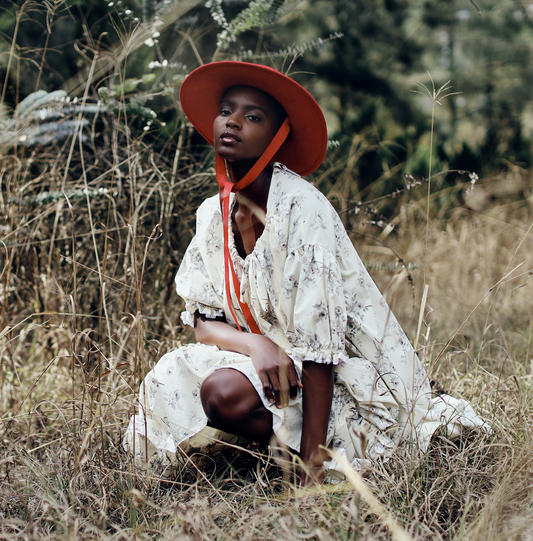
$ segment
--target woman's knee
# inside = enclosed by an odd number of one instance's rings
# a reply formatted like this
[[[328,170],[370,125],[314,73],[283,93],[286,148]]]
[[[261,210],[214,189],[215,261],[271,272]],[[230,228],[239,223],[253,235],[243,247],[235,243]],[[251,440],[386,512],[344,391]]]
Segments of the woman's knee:
[[[254,409],[262,405],[259,397],[255,389],[246,376],[240,372],[232,369],[221,369],[214,372],[205,379],[200,388],[200,397],[204,411],[210,422],[216,426],[221,424],[232,423],[238,423],[245,420]]]

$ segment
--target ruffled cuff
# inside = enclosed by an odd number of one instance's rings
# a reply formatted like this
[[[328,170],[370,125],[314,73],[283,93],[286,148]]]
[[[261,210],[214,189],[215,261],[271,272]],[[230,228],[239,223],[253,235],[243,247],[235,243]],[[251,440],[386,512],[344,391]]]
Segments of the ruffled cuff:
[[[181,313],[181,319],[184,324],[190,326],[194,328],[194,314],[198,312],[203,315],[209,319],[215,319],[224,316],[224,311],[220,309],[203,305],[197,302],[191,301],[187,301],[185,306],[186,310]]]
[[[325,364],[342,365],[346,363],[349,357],[343,352],[336,353],[316,352],[303,352],[297,348],[293,348],[290,356],[293,360],[301,362],[306,361],[314,362],[320,364]]]

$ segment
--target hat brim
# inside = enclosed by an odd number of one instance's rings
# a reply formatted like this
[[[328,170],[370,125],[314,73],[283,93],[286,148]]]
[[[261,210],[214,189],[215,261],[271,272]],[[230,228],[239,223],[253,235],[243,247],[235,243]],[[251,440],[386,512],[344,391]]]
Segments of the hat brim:
[[[256,88],[270,95],[280,103],[287,113],[291,126],[291,131],[287,139],[274,158],[302,176],[312,173],[323,161],[327,147],[327,128],[323,113],[315,99],[299,84],[276,70],[262,65],[233,61],[224,61],[206,64],[194,70],[186,77],[180,88],[180,100],[184,113],[196,129],[209,143],[213,146],[213,123],[218,113],[221,100],[225,91],[234,86],[248,86]]]

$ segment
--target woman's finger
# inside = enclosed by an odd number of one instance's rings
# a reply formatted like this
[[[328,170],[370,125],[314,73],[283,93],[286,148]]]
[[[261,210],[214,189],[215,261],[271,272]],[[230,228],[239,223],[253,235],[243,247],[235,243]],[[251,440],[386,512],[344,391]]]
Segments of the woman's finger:
[[[257,372],[260,379],[263,389],[264,394],[269,402],[272,403],[275,401],[275,397],[272,391],[270,380],[266,371],[262,370]]]
[[[270,385],[274,396],[276,407],[282,407],[281,396],[281,391],[280,380],[277,370],[272,370],[269,374],[270,381]]]
[[[291,364],[288,370],[288,377],[290,388],[290,398],[293,399],[297,398],[298,391],[302,386],[299,378],[293,363],[291,360]]]

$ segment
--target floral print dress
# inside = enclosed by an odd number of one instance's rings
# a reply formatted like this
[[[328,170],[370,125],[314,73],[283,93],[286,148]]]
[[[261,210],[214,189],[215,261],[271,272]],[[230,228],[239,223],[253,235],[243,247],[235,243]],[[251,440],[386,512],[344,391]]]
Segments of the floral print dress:
[[[412,346],[356,252],[337,214],[324,195],[306,181],[280,164],[275,164],[268,198],[265,228],[252,253],[243,259],[239,256],[230,230],[229,249],[240,284],[242,300],[247,304],[260,330],[286,352],[300,372],[302,361],[335,364],[335,384],[326,445],[344,454],[356,468],[393,450],[399,445],[411,442],[424,453],[432,435],[440,426],[447,425],[449,436],[457,435],[462,427],[486,426],[467,402],[444,395],[432,399],[427,375]],[[273,429],[280,440],[298,452],[300,444],[302,419],[302,393],[282,410],[266,401],[261,383],[249,357],[202,344],[190,344],[166,354],[147,375],[140,390],[138,414],[132,417],[124,442],[140,467],[163,469],[199,449],[205,449],[214,442],[227,440],[228,435],[209,428],[200,400],[200,386],[205,378],[218,368],[231,367],[246,375],[273,416]],[[226,298],[224,279],[223,232],[219,195],[206,200],[198,209],[196,235],[187,250],[176,277],[177,292],[187,303],[182,320],[192,326],[196,310],[210,318],[225,316],[229,323],[234,323],[228,305],[230,301],[241,328],[248,329],[233,290],[231,299]]]

